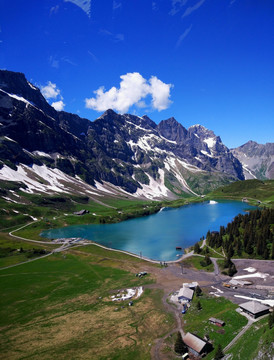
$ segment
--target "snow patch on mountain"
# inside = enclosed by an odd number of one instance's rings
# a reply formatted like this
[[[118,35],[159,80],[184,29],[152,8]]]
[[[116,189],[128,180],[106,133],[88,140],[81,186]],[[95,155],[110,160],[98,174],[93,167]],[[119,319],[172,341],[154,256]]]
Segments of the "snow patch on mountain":
[[[29,82],[27,82],[30,87],[34,90],[37,90],[37,88]]]
[[[32,154],[38,156],[52,158],[50,154],[49,156],[49,154],[42,151],[33,151]]]
[[[86,183],[79,177],[71,177],[60,170],[56,168],[52,169],[44,165],[40,166],[35,164],[31,167],[24,165],[18,165],[16,171],[5,165],[0,170],[0,180],[5,180],[9,181],[20,182],[24,184],[27,188],[21,188],[22,191],[29,193],[44,193],[48,194],[61,193],[70,193],[75,194],[76,191],[84,195],[89,194],[98,196],[102,196],[102,192],[105,193],[113,194],[113,191],[108,190],[107,188],[99,183],[97,183],[98,189]],[[121,192],[117,189],[115,193],[118,194]]]
[[[127,120],[126,119],[126,123],[127,123],[133,126],[138,129],[146,132],[150,132],[152,131],[151,129],[147,129],[142,127],[141,126]]]
[[[4,93],[10,97],[22,102],[24,102],[27,106],[32,105],[30,106],[36,107],[33,104],[21,96],[15,95],[16,94],[11,94],[1,89],[0,90],[0,91]]]
[[[206,151],[205,150],[201,150],[201,153],[209,157],[213,158],[213,156]]]
[[[209,148],[215,147],[214,146],[216,143],[216,138],[212,137],[208,138],[203,140],[207,145]]]
[[[9,141],[16,143],[16,141],[6,136],[3,137]]]
[[[177,144],[177,142],[175,141],[170,140],[166,138],[161,135],[160,134],[160,138],[165,141],[173,144]]]
[[[155,199],[161,199],[166,197],[170,197],[172,194],[166,187],[164,183],[164,172],[163,168],[158,170],[159,176],[160,177],[156,180],[148,174],[147,175],[149,178],[149,185],[145,185],[145,184],[142,185],[142,189],[138,189],[134,196],[139,197],[144,197],[152,200]]]
[[[250,174],[251,178],[257,179],[256,178],[256,177],[251,171],[248,167],[248,165],[242,163],[243,168],[246,173]],[[245,176],[246,178],[250,178],[249,176]]]

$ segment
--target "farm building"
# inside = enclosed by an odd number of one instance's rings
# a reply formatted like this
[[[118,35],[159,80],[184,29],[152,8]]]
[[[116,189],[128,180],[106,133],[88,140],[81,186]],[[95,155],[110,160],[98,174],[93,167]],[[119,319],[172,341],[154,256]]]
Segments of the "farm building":
[[[198,282],[193,282],[191,283],[183,283],[183,288],[189,288],[193,290],[196,290],[194,289],[198,286]]]
[[[239,305],[239,306],[243,311],[249,315],[254,318],[257,318],[268,313],[269,313],[269,307],[260,303],[261,302],[253,301],[249,301],[244,303]]]
[[[233,286],[241,286],[250,285],[253,283],[250,281],[242,280],[238,280],[232,279],[229,281],[229,285],[230,284]]]
[[[220,327],[224,326],[225,324],[225,322],[221,320],[211,317],[210,319],[209,317],[209,322]]]
[[[212,347],[213,346],[206,341],[193,334],[188,332],[183,338],[184,343],[186,344],[190,352],[194,354],[196,356],[200,356],[210,351]]]
[[[189,302],[192,300],[194,292],[192,289],[185,287],[184,287],[180,289],[178,295],[178,301]]]

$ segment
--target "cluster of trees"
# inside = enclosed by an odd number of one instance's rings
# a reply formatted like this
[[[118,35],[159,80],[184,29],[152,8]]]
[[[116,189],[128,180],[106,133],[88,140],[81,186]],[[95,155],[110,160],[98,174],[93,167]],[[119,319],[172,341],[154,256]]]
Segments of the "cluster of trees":
[[[209,256],[210,255],[205,255],[205,256],[200,262],[201,266],[205,267],[210,265],[212,262]]]
[[[273,234],[274,216],[274,209],[270,209],[264,208],[265,209],[252,211],[244,215],[242,214],[237,215],[232,222],[227,225],[227,227],[221,226],[219,232],[212,232],[208,231],[207,236],[207,243],[210,247],[217,248],[223,248],[229,260],[234,255],[241,256],[243,252],[251,256],[259,257],[265,259],[274,259],[274,238]]]
[[[177,336],[174,347],[175,352],[179,354],[183,354],[189,351],[188,350],[188,349],[182,338],[181,334],[178,330],[177,335]]]
[[[222,273],[231,277],[236,273],[237,273],[237,270],[235,265],[231,260],[230,258],[225,258],[223,268],[224,266],[224,271],[222,271]]]
[[[0,246],[0,258],[10,256],[16,255],[19,253],[25,253],[28,258],[41,255],[45,255],[50,252],[44,249],[37,248],[29,249],[24,249],[21,247],[20,249],[7,247],[8,248],[1,248]]]

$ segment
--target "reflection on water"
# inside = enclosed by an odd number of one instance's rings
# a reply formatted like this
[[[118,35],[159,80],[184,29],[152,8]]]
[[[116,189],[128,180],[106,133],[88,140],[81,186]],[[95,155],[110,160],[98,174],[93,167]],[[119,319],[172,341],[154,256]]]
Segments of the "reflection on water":
[[[176,251],[176,245],[185,248],[195,244],[203,236],[205,236],[208,230],[218,230],[221,225],[227,225],[237,214],[242,213],[247,209],[253,208],[246,203],[233,201],[219,201],[213,204],[208,202],[189,205],[175,209],[165,208],[156,214],[141,218],[132,219],[127,221],[115,224],[86,225],[72,226],[59,229],[55,229],[43,232],[42,235],[49,238],[79,237],[94,241],[105,246],[113,248],[127,251],[153,259],[162,261],[177,260],[176,255],[181,252]]]

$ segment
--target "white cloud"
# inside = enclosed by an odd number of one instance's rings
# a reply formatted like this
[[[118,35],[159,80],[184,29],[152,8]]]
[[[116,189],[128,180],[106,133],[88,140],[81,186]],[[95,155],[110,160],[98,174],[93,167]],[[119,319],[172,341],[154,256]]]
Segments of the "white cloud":
[[[184,31],[184,32],[179,38],[176,44],[176,48],[178,48],[181,44],[183,40],[184,40],[191,30],[192,28],[192,23],[191,26]]]
[[[42,95],[48,100],[50,99],[54,99],[58,100],[54,102],[50,105],[56,109],[54,110],[60,111],[64,109],[65,105],[63,101],[63,97],[61,95],[61,91],[56,87],[58,86],[50,81],[49,80],[46,86],[42,86],[40,87]]]
[[[116,34],[109,31],[105,29],[101,29],[99,32],[99,34],[109,37],[113,42],[120,42],[125,40],[125,38],[124,34],[120,33],[118,33]]]
[[[65,105],[63,101],[61,99],[60,101],[54,102],[50,105],[54,108],[54,109],[58,111],[62,111],[64,109]]]
[[[89,18],[91,14],[91,0],[64,0],[64,2],[70,2],[74,4],[84,11],[88,16]]]
[[[189,15],[193,12],[200,8],[205,1],[206,0],[200,0],[196,5],[188,7],[185,11],[182,17],[185,17]]]
[[[181,10],[183,6],[185,6],[188,0],[172,0],[172,8],[170,12],[168,13],[173,16],[174,15],[175,15]]]
[[[56,99],[59,94],[60,96],[60,91],[55,84],[49,81],[46,86],[41,87],[41,91],[43,96],[47,99],[54,98],[52,99]]]
[[[94,92],[96,97],[85,99],[86,107],[92,109],[99,111],[104,111],[110,108],[123,113],[127,112],[130,107],[134,105],[141,107],[145,105],[144,99],[150,94],[152,98],[151,106],[155,109],[159,111],[166,109],[171,104],[170,97],[170,90],[173,85],[171,84],[166,84],[160,80],[156,76],[152,76],[148,81],[140,74],[136,72],[132,73],[128,73],[121,76],[120,88],[113,87],[106,92],[104,87],[101,87]]]
[[[95,54],[88,50],[88,54],[90,55],[94,62],[98,63],[99,61],[97,57],[96,58]]]
[[[153,11],[157,11],[158,10],[158,6],[156,2],[157,1],[152,1],[152,9]]]
[[[55,56],[50,56],[49,59],[49,63],[51,67],[58,69],[59,67],[59,60],[57,60]]]
[[[152,103],[153,107],[159,111],[163,110],[167,108],[168,108],[171,103],[171,100],[169,99],[170,95],[170,88],[173,86],[170,84],[166,84],[160,80],[155,76],[152,76],[149,81],[151,85],[150,87],[150,91],[152,96]]]
[[[53,6],[50,10],[50,15],[54,15],[58,13],[59,9],[59,5],[55,5],[57,6]]]
[[[113,10],[116,10],[122,7],[122,2],[116,1],[114,0],[113,3]]]

